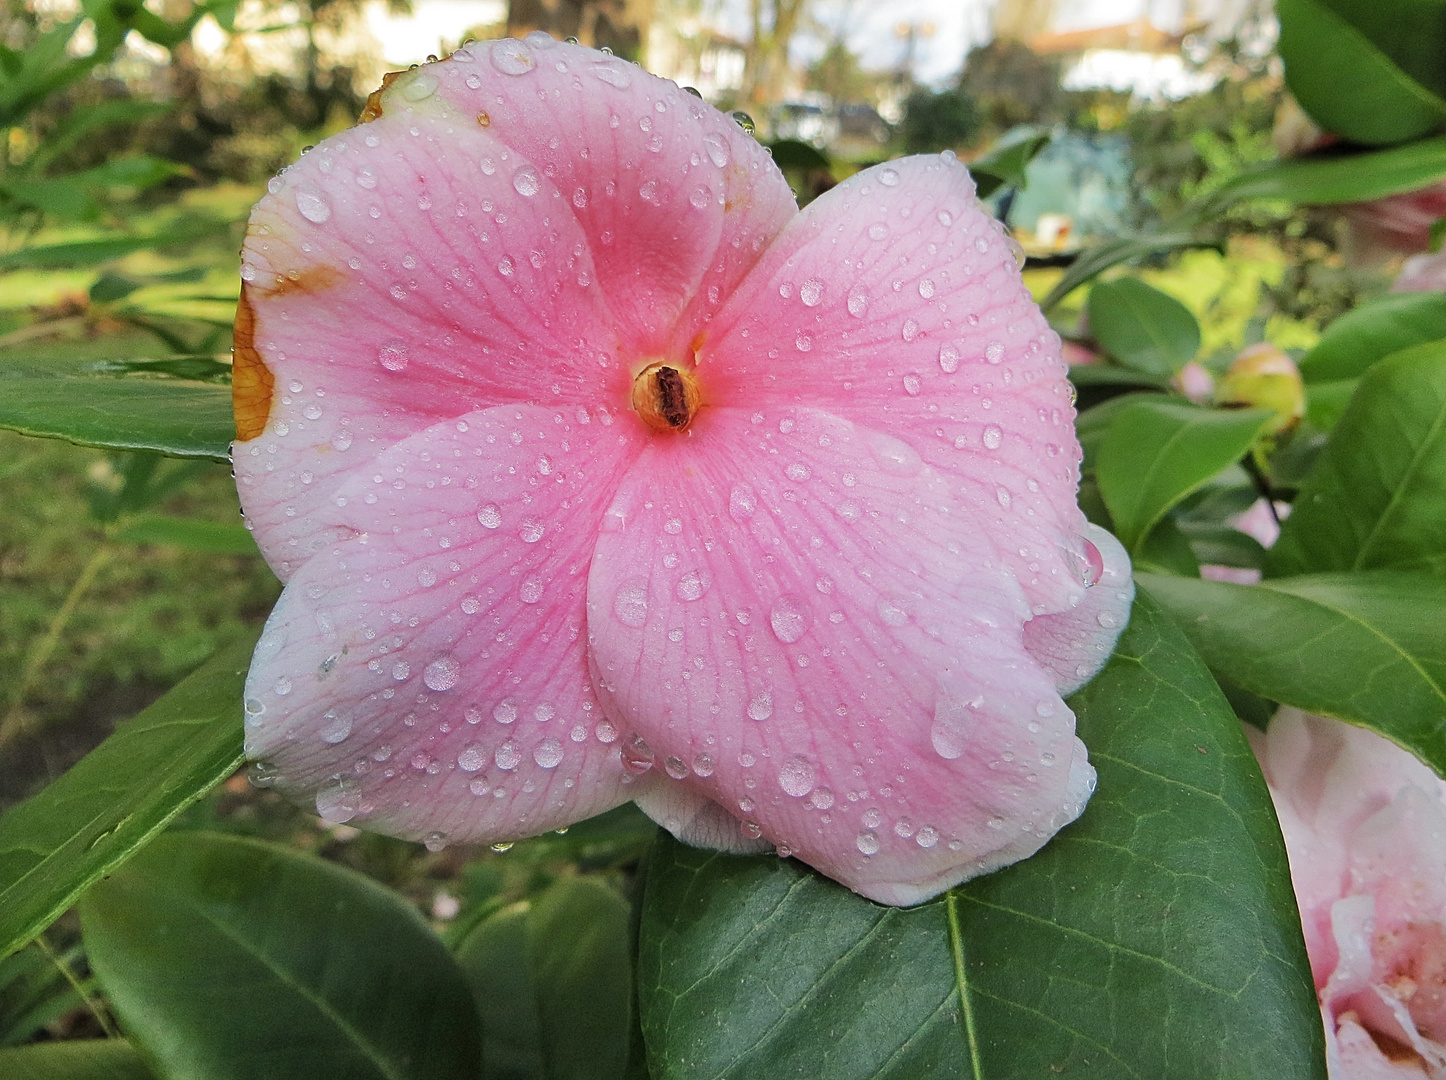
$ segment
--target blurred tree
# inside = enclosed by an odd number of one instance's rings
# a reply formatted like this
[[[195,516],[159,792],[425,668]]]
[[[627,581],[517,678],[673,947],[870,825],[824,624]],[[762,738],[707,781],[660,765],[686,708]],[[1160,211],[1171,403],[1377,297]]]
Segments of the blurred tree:
[[[639,59],[644,36],[653,14],[653,0],[510,0],[506,34],[516,37],[540,29],[558,38],[576,38],[580,44],[591,47],[606,48],[630,60]]]
[[[790,43],[804,16],[808,0],[749,0],[751,38],[748,44],[744,84],[740,97],[743,102],[760,112],[763,106],[775,103],[780,99],[788,73],[788,55]]]
[[[902,133],[907,153],[920,153],[960,147],[971,139],[980,129],[979,110],[973,99],[961,90],[951,89],[936,93],[926,88],[918,88],[906,99]]]
[[[876,95],[878,77],[863,70],[858,58],[841,38],[833,38],[823,55],[808,68],[805,80],[806,88],[824,93],[835,103],[873,101]]]
[[[1059,61],[1037,55],[1022,42],[1013,38],[996,38],[987,44],[970,50],[957,88],[976,103],[983,123],[994,132],[1001,132],[1019,124],[1050,125],[1063,122],[1071,111],[1071,95],[1060,87]]]

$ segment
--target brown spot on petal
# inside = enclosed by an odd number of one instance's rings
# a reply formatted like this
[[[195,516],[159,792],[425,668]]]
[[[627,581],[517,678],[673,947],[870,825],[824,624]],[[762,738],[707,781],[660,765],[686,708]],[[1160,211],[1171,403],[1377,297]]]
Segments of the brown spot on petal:
[[[232,378],[233,410],[238,441],[248,441],[260,435],[265,428],[271,407],[275,378],[254,346],[255,314],[248,293],[248,285],[243,282],[233,330],[233,355]]]
[[[265,281],[259,277],[250,285],[257,293],[267,298],[294,294],[313,295],[338,284],[342,279],[341,271],[330,265],[318,264],[299,271],[291,271]]]
[[[382,84],[378,89],[370,94],[360,115],[358,123],[368,123],[383,115],[382,96],[385,92],[404,72],[388,72],[383,75]]]
[[[491,123],[489,114],[484,111],[477,114],[477,121],[480,126],[485,128],[490,126]]]

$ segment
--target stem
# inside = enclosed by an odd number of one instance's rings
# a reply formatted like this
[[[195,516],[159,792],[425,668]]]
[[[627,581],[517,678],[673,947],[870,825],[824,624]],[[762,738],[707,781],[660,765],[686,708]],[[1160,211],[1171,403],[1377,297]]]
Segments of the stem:
[[[40,672],[57,645],[82,596],[91,586],[111,555],[110,547],[103,542],[82,570],[60,607],[52,618],[45,634],[33,647],[27,660],[21,676],[12,692],[8,710],[0,724],[0,749],[4,748],[25,732],[27,725],[23,709],[24,701]]]
[[[108,1038],[120,1038],[120,1034],[101,1007],[87,991],[65,962],[52,949],[42,934],[35,939],[35,943],[51,962],[63,975],[98,1022]]]

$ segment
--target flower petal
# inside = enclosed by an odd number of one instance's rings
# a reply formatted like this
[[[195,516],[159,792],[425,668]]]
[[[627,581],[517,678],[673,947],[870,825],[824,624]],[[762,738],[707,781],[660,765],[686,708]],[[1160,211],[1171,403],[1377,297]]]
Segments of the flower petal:
[[[861,172],[820,197],[792,220],[710,326],[698,358],[707,401],[747,409],[805,402],[901,438],[934,469],[972,488],[975,505],[993,504],[1002,527],[990,531],[1038,615],[1070,610],[1084,594],[1080,573],[1084,520],[1076,504],[1080,450],[1073,431],[1072,394],[1055,335],[1022,284],[1012,244],[978,206],[967,170],[949,155],[908,158]]]
[[[692,342],[702,324],[731,291],[797,208],[783,175],[759,145],[726,116],[681,89],[621,59],[534,33],[524,41],[507,39],[468,46],[444,62],[426,66],[414,77],[437,80],[440,96],[512,147],[563,194],[562,205],[580,221],[622,338],[636,357],[690,359]],[[406,75],[382,96],[384,109],[407,97]]]
[[[1094,524],[1087,524],[1084,537],[1100,557],[1099,577],[1077,607],[1069,611],[1035,617],[1024,626],[1024,643],[1027,650],[1053,677],[1059,694],[1068,695],[1092,680],[1108,660],[1129,618],[1135,590],[1128,554],[1116,538],[1106,530]]]
[[[467,117],[419,111],[400,111],[322,142],[277,180],[252,214],[243,253],[243,319],[238,319],[237,352],[265,364],[275,381],[263,434],[237,444],[233,454],[244,508],[264,554],[283,580],[328,540],[316,517],[348,470],[364,467],[377,451],[439,420],[507,401],[592,403],[602,390],[625,402],[629,379],[596,278],[586,238],[546,177],[531,196],[517,190],[509,170],[526,167],[523,159]]]
[[[621,764],[616,732],[601,715],[583,649],[585,582],[597,521],[618,476],[636,454],[639,439],[629,425],[605,423],[601,414],[504,405],[429,428],[380,453],[367,475],[348,477],[327,520],[350,535],[305,563],[291,580],[266,627],[247,681],[247,750],[290,793],[315,797],[319,813],[335,821],[357,816],[373,829],[409,838],[508,840],[563,826],[627,800],[638,787]]]
[[[818,411],[780,408],[754,414],[705,408],[686,436],[651,439],[606,514],[588,585],[589,646],[603,707],[631,737],[642,739],[651,765],[729,810],[746,836],[765,838],[870,898],[890,903],[916,903],[963,879],[1027,856],[1081,810],[1094,781],[1068,709],[1021,641],[1029,607],[1017,583],[983,536],[986,523],[951,483],[897,440]]]

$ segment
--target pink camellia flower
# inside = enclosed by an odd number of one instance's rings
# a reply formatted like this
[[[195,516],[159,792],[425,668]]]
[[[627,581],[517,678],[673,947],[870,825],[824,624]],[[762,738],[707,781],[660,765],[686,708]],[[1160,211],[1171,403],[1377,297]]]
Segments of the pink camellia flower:
[[[314,799],[323,816],[430,842],[511,840],[563,826],[631,799],[683,840],[736,851],[776,846],[875,900],[908,904],[1033,852],[1084,808],[1095,778],[1062,697],[1099,670],[1129,612],[1129,561],[1112,537],[1087,525],[1075,503],[1079,456],[1059,342],[1025,292],[1010,246],[977,205],[968,171],[950,155],[911,158],[862,172],[800,211],[765,151],[729,119],[673,85],[603,53],[534,36],[481,44],[395,78],[369,103],[366,125],[326,140],[274,181],[249,221],[237,331],[238,483],[248,522],[286,588],[259,644],[247,684],[247,750],[281,789]]]
[[[1274,717],[1266,734],[1246,728],[1270,788],[1285,841],[1308,951],[1325,1022],[1331,1080],[1393,1080],[1446,1076],[1446,785],[1410,753],[1369,731],[1286,707]]]
[[[1446,292],[1446,253],[1413,255],[1406,260],[1391,287],[1393,293],[1413,292]]]

